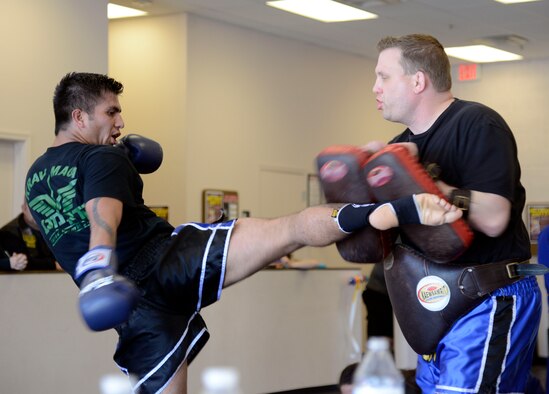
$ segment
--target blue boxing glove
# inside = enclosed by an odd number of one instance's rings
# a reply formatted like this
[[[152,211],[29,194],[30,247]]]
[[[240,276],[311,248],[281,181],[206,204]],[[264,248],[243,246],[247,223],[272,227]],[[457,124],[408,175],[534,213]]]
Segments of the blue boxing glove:
[[[80,286],[79,301],[79,306],[82,317],[90,329],[96,331],[101,331],[113,328],[127,321],[139,298],[139,292],[133,283],[127,279],[115,273],[115,261],[112,247],[100,246],[92,249],[78,260],[75,276],[76,281],[82,278]]]
[[[163,150],[159,143],[148,138],[135,134],[128,134],[119,140],[114,146],[124,150],[127,154],[137,170],[141,174],[148,174],[157,170],[161,165],[163,158]]]

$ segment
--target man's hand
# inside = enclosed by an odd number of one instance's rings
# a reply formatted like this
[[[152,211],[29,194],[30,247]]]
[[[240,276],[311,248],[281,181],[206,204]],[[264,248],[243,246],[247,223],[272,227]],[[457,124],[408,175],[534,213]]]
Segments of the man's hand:
[[[124,277],[116,274],[115,269],[114,253],[110,247],[101,246],[92,249],[79,259],[76,269],[75,279],[83,278],[80,286],[79,305],[82,316],[89,328],[95,331],[101,331],[113,328],[127,321],[139,298],[139,292],[133,283]]]
[[[122,138],[121,138],[115,146],[124,150],[127,154],[137,170],[141,174],[148,174],[157,170],[161,165],[163,158],[163,150],[159,143],[143,136],[135,134],[129,134]]]
[[[360,149],[369,153],[373,154],[385,148],[388,144],[384,142],[380,141],[371,141],[366,144],[361,146]],[[405,147],[409,152],[413,156],[418,156],[418,149],[416,144],[412,142],[399,142],[392,145],[399,145]]]
[[[28,264],[28,259],[26,255],[22,253],[13,253],[10,257],[8,254],[11,269],[19,271],[25,270]]]

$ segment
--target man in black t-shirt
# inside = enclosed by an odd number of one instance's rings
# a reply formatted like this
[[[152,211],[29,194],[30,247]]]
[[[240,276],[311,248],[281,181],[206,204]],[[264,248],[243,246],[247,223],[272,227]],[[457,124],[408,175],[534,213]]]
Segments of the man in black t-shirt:
[[[473,265],[490,264],[506,260],[520,262],[530,259],[530,246],[527,232],[521,217],[525,202],[525,190],[520,181],[521,170],[517,156],[517,146],[510,128],[499,114],[482,104],[456,99],[451,92],[451,67],[443,47],[436,39],[427,35],[414,34],[400,37],[387,37],[378,42],[379,58],[375,69],[376,79],[373,87],[378,109],[386,120],[403,124],[407,128],[390,143],[415,143],[419,161],[431,169],[436,168],[439,188],[450,201],[464,209],[464,215],[474,232],[473,244],[453,263]],[[529,276],[512,284],[498,288],[484,297],[481,304],[458,319],[440,341],[435,354],[418,356],[417,382],[424,393],[489,392],[524,392],[532,360],[541,311],[540,294],[535,277]],[[414,299],[391,299],[393,305],[419,301]],[[415,244],[402,233],[402,244],[415,249]],[[399,269],[396,261],[392,269]]]

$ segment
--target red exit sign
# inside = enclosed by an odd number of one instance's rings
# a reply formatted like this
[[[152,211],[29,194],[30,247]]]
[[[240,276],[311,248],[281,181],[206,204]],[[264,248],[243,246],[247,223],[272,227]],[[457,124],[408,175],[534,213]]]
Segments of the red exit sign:
[[[460,64],[458,67],[458,81],[471,81],[478,80],[480,77],[480,68],[478,64]]]

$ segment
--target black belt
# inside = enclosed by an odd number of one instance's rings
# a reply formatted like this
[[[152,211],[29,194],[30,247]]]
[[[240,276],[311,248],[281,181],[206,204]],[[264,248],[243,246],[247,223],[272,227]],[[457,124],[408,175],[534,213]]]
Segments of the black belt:
[[[527,261],[518,262],[514,261],[503,261],[501,262],[489,263],[481,265],[465,266],[458,281],[458,285],[462,293],[467,296],[473,298],[481,297],[497,289],[515,282],[527,276],[543,275],[549,272],[549,268],[541,264],[534,264]]]

